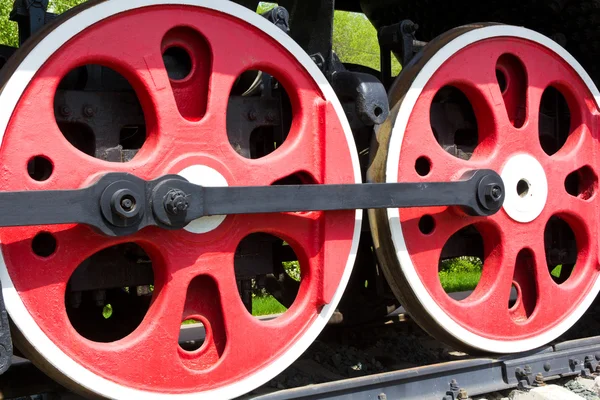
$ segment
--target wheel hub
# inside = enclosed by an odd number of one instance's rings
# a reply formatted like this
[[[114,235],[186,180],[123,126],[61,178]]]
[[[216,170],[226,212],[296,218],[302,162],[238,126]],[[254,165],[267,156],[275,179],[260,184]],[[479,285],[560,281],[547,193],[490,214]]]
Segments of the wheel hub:
[[[197,185],[213,187],[224,187],[229,186],[224,176],[214,169],[205,165],[192,165],[182,170],[178,174],[192,183]],[[187,225],[184,229],[189,232],[199,234],[206,233],[212,231],[220,226],[226,218],[226,216],[209,216],[198,219]]]
[[[503,167],[501,174],[502,179],[508,189],[503,207],[504,210],[513,220],[524,223],[531,222],[541,214],[545,206],[548,195],[548,184],[545,172],[540,162],[530,155],[524,154],[519,154],[510,158]]]

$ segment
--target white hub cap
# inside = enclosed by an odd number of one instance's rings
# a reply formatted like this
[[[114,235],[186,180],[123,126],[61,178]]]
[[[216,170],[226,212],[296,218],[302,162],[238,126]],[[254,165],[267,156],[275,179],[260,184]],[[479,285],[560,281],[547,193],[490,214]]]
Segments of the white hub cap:
[[[533,157],[527,154],[518,154],[508,160],[500,174],[505,186],[505,199],[503,207],[507,214],[513,219],[519,222],[526,223],[532,221],[540,215],[545,206],[548,195],[548,185],[545,172],[541,164]]]
[[[192,184],[208,187],[227,187],[228,184],[225,178],[217,171],[205,165],[193,165],[182,170],[178,175],[186,179]],[[225,220],[226,216],[219,215],[217,216],[211,216],[203,217],[193,221],[184,228],[187,231],[192,233],[201,234],[209,232],[215,229]]]

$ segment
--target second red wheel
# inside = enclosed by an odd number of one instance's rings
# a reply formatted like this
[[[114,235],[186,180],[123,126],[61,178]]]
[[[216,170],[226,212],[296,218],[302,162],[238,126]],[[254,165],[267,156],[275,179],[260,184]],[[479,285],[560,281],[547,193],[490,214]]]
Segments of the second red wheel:
[[[391,90],[390,98],[395,102],[391,119],[378,130],[373,147],[379,149],[370,170],[370,179],[377,182],[450,181],[459,179],[467,170],[492,169],[501,175],[506,189],[506,197],[502,210],[489,218],[473,218],[454,207],[376,210],[369,213],[376,247],[389,282],[403,305],[425,329],[442,340],[462,349],[501,353],[521,352],[540,346],[558,337],[577,321],[600,290],[598,250],[598,122],[600,94],[585,71],[563,48],[544,36],[523,28],[499,25],[458,27],[428,44],[420,58],[403,70]],[[481,276],[473,292],[465,300],[456,300],[444,291],[438,271],[443,260],[460,256],[477,257],[484,263]]]

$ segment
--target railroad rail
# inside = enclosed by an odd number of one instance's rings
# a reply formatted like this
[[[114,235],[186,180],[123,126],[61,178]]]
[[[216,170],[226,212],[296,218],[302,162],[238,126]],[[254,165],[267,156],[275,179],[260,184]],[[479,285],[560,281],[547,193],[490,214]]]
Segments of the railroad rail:
[[[280,390],[266,394],[251,394],[241,397],[240,400],[343,400],[359,399],[456,400],[461,389],[465,390],[471,397],[514,388],[528,389],[534,387],[539,376],[546,382],[561,378],[580,375],[587,376],[595,374],[600,360],[600,336],[561,342],[519,355],[495,357],[483,357],[464,360],[447,362],[325,383],[290,389]],[[15,357],[10,371],[0,377],[0,395],[4,399],[30,398],[43,399],[75,400],[83,398],[63,390],[60,386],[37,370],[29,361]]]
[[[361,377],[298,388],[284,390],[269,394],[243,397],[247,399],[260,400],[346,400],[357,399],[456,400],[460,389],[465,389],[470,397],[519,387],[526,389],[534,386],[536,375],[541,374],[545,382],[570,376],[595,374],[600,358],[600,336],[587,338],[567,341],[516,356],[506,356],[495,358],[480,358],[442,363]]]

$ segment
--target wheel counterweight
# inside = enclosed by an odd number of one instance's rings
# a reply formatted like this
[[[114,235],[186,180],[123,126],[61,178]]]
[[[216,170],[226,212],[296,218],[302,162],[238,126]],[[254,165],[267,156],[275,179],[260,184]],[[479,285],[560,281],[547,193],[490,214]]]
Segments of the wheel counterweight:
[[[393,111],[389,120],[378,129],[371,148],[378,149],[369,172],[369,180],[377,182],[456,180],[464,170],[471,168],[490,168],[502,176],[506,189],[506,199],[501,212],[489,218],[473,218],[452,207],[376,210],[369,213],[378,256],[391,286],[402,304],[425,329],[440,339],[461,349],[501,353],[525,351],[542,345],[558,337],[577,321],[594,299],[600,287],[598,268],[597,122],[600,96],[590,78],[574,58],[550,39],[524,28],[500,25],[473,25],[450,31],[431,42],[415,60],[404,69],[390,91]],[[476,256],[484,262],[481,277],[473,292],[464,300],[456,301],[443,289],[439,276],[440,261],[457,256]],[[555,277],[559,264],[563,270]]]
[[[4,168],[1,190],[45,190],[83,188],[106,172],[127,172],[148,180],[165,174],[181,174],[194,183],[211,186],[263,186],[301,175],[303,183],[330,184],[362,182],[353,136],[341,106],[328,82],[307,54],[286,35],[263,18],[231,2],[189,0],[92,1],[67,13],[18,51],[7,66],[0,102],[1,161]],[[95,396],[123,399],[195,398],[220,399],[237,397],[270,380],[295,360],[311,343],[334,312],[349,277],[357,250],[362,211],[349,211],[266,214],[203,218],[176,232],[151,227],[126,238],[110,238],[82,225],[21,227],[0,230],[2,253],[0,274],[6,306],[14,324],[19,347],[45,372],[72,388]],[[145,117],[146,139],[135,153],[126,153],[118,160],[99,157],[97,150],[83,151],[64,135],[55,118],[55,95],[67,73],[84,65],[101,65],[120,73],[135,90]],[[294,251],[302,268],[297,296],[288,311],[274,321],[262,322],[248,314],[238,292],[233,262],[240,242],[255,233],[268,233],[286,242]],[[239,75],[252,70],[264,71],[286,89],[292,116],[287,135],[270,152],[256,156],[236,148],[229,134],[228,100]],[[133,264],[151,266],[139,272],[140,278],[152,281],[147,302],[139,292],[125,315],[116,312],[134,288],[94,292],[95,304],[114,304],[115,330],[99,332],[96,320],[87,319],[81,292],[94,281],[78,279],[81,268],[90,268],[86,260],[114,260],[114,248],[129,256]],[[206,331],[205,343],[194,351],[185,350],[178,345],[181,322],[190,319],[202,322]],[[91,119],[98,110],[84,106],[83,117]]]

